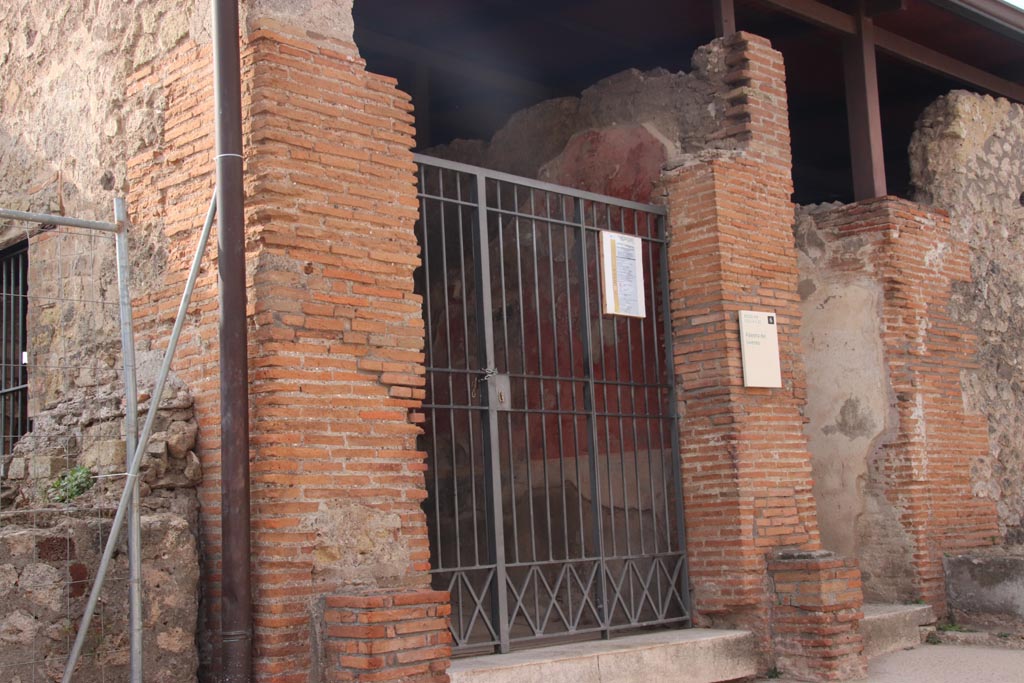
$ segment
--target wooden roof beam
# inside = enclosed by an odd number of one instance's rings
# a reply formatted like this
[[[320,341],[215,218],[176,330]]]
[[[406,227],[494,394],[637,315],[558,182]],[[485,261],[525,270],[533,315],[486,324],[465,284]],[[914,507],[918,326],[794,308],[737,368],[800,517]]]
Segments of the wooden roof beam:
[[[863,5],[863,13],[865,17],[873,18],[891,12],[904,10],[906,7],[906,0],[864,0]]]
[[[999,77],[991,73],[964,63],[891,32],[880,28],[875,28],[875,43],[879,50],[911,63],[948,76],[965,83],[1019,102],[1024,102],[1024,86]]]
[[[854,192],[855,200],[860,200],[881,197],[887,195],[886,171],[884,161],[880,104],[877,79],[876,52],[874,38],[875,28],[871,19],[861,12],[857,17],[858,30],[856,35],[844,37],[843,42],[845,84]]]
[[[1012,82],[921,45],[889,31],[875,27],[874,40],[878,49],[903,60],[948,76],[971,86],[1020,102],[1024,102],[1024,85]],[[857,18],[815,0],[760,0],[764,3],[816,25],[850,36],[856,36],[858,32]]]
[[[855,17],[844,12],[831,7],[815,0],[763,0],[764,3],[823,28],[837,31],[846,35],[857,35],[857,23]]]
[[[736,18],[734,0],[713,0],[713,10],[715,30],[716,37],[722,37],[730,35],[736,32]]]

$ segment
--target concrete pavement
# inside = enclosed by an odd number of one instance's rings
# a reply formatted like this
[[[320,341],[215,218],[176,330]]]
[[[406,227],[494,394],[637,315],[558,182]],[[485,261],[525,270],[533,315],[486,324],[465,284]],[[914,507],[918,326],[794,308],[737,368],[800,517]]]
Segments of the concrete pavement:
[[[879,656],[870,661],[867,683],[1024,683],[1024,651],[1020,650],[954,645],[935,645],[923,644],[908,650],[902,650]],[[793,679],[778,678],[773,683],[787,683]],[[758,679],[765,682],[770,679]]]

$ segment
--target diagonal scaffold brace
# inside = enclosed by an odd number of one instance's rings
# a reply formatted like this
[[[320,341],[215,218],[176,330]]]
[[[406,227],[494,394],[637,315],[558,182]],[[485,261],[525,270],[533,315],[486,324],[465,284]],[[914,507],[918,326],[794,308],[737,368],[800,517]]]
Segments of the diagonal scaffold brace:
[[[142,430],[135,442],[134,450],[128,449],[131,455],[125,488],[120,500],[81,622],[62,677],[62,683],[71,683],[74,670],[80,657],[112,557],[116,549],[122,528],[132,506],[132,501],[137,501],[138,477],[141,462],[153,430],[156,415],[177,346],[211,232],[217,207],[216,191],[210,204],[179,306],[170,338],[152,393],[150,404]],[[132,681],[141,680],[141,597],[133,597],[130,612],[132,619]],[[133,439],[134,425],[128,422],[126,417],[126,443],[130,446]],[[126,246],[118,243],[119,276],[122,259],[127,257]],[[127,416],[132,414],[132,406],[137,400],[137,390],[133,399],[129,393]],[[118,212],[119,221],[127,219],[122,210]],[[134,379],[134,361],[130,377]],[[134,341],[130,355],[134,358]],[[123,226],[114,226],[123,233]],[[129,379],[126,375],[126,387]]]

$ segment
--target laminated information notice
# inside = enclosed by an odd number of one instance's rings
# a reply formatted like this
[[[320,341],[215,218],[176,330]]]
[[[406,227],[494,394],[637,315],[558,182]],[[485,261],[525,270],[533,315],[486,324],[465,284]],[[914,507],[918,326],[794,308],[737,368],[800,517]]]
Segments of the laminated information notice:
[[[744,386],[749,387],[764,387],[777,388],[782,387],[776,315],[772,312],[739,311],[739,325]]]
[[[602,275],[604,314],[644,318],[646,314],[646,308],[644,287],[643,250],[641,238],[610,231],[601,231],[601,240]]]

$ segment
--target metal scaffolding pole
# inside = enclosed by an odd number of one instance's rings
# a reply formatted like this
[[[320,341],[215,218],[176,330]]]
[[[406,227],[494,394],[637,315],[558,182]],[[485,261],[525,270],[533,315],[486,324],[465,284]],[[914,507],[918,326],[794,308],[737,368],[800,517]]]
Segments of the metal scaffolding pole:
[[[138,428],[138,396],[133,316],[130,289],[130,264],[128,244],[129,221],[124,199],[115,199],[115,220],[120,228],[116,234],[116,252],[121,336],[126,408],[124,427],[127,459],[125,468],[131,468],[131,458],[137,446]],[[143,683],[143,638],[141,534],[141,520],[139,482],[137,477],[132,477],[125,484],[132,489],[128,527],[129,573],[130,676],[131,683]]]
[[[129,510],[142,459],[152,433],[158,408],[185,320],[187,312],[199,273],[203,255],[209,238],[216,210],[216,196],[211,202],[182,297],[179,306],[170,338],[152,393],[146,419],[132,455],[127,474],[128,480],[119,502],[107,541],[69,659],[64,669],[62,683],[71,683],[74,669],[81,654],[92,618],[127,514]],[[42,222],[52,224],[65,224],[58,221],[47,220]]]

